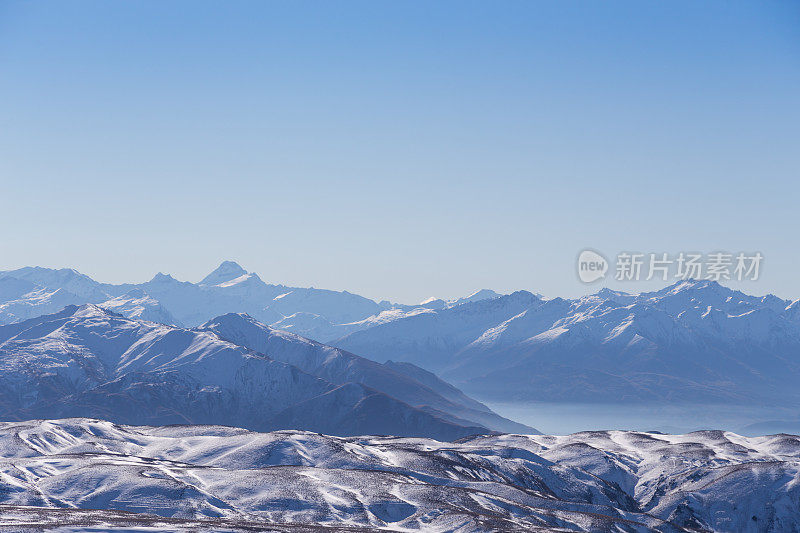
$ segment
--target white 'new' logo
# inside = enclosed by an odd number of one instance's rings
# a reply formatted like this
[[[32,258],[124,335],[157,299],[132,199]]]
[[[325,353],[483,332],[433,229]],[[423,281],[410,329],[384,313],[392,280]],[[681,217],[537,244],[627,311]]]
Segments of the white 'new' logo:
[[[591,250],[584,250],[579,254],[578,261],[578,275],[581,281],[585,283],[590,283],[603,278],[608,270],[608,262],[603,256],[598,253]]]

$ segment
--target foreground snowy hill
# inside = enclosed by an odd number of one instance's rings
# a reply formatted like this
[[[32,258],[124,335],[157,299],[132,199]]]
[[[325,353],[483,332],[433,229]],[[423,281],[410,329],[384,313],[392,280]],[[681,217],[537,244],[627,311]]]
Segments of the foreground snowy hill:
[[[383,360],[411,361],[436,372],[474,395],[501,400],[585,401],[719,401],[800,403],[800,324],[795,303],[772,296],[754,297],[724,287],[715,282],[689,280],[652,293],[635,295],[606,290],[575,300],[554,299],[548,300],[523,292],[395,320],[349,334],[333,343],[350,351]]]
[[[119,528],[138,526],[242,530],[302,531],[303,526],[353,531],[397,530],[448,531],[713,531],[726,532],[797,531],[800,525],[800,438],[788,435],[749,438],[717,431],[670,435],[618,431],[581,433],[568,436],[516,435],[473,437],[452,444],[433,440],[386,437],[339,438],[298,431],[262,433],[217,426],[129,427],[91,419],[0,423],[0,481],[0,529],[19,531],[26,522],[40,526]]]
[[[307,429],[341,435],[366,433],[423,436],[451,439],[496,429],[533,430],[497,416],[486,407],[439,381],[439,385],[423,384],[407,374],[288,333],[277,333],[242,314],[220,317],[203,330],[189,330],[123,317],[93,304],[67,307],[62,312],[0,327],[0,419],[21,419],[34,417],[91,416],[135,424],[216,423],[265,430],[288,428]],[[220,339],[213,328],[225,333],[229,340]],[[236,335],[238,331],[262,335]],[[252,339],[250,346],[238,344]]]

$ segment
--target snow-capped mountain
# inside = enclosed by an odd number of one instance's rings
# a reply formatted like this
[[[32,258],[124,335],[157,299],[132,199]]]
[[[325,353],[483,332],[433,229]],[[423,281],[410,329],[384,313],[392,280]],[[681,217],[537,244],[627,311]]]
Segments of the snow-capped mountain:
[[[381,391],[409,405],[433,412],[456,423],[462,423],[466,420],[478,423],[490,429],[508,432],[525,432],[533,429],[499,417],[482,404],[466,396],[462,392],[429,373],[412,365],[382,364],[333,347],[324,345],[288,332],[271,328],[246,315],[230,313],[216,318],[200,327],[199,331],[211,331],[220,338],[258,353],[269,354],[271,358],[290,364],[309,374],[319,377],[337,385],[356,383]]]
[[[382,360],[394,360],[411,362],[435,371],[445,367],[453,355],[488,329],[516,315],[533,306],[540,305],[542,299],[526,291],[519,291],[512,294],[492,299],[481,300],[439,310],[428,310],[381,323],[349,334],[333,343],[351,352]]]
[[[88,276],[69,268],[53,269],[38,267],[25,267],[16,270],[0,272],[0,279],[11,278],[28,282],[38,287],[52,291],[62,289],[88,302],[95,303],[107,299],[108,293],[104,290],[103,285],[93,280]]]
[[[71,269],[26,268],[0,273],[0,323],[10,323],[60,311],[65,305],[97,303],[129,317],[195,327],[226,313],[245,313],[263,324],[320,341],[377,361],[411,362],[442,375],[474,395],[493,400],[605,401],[684,400],[800,402],[800,397],[789,384],[800,376],[800,305],[774,296],[751,296],[710,281],[684,280],[658,291],[635,295],[606,289],[579,299],[545,298],[523,290],[505,296],[486,289],[457,300],[432,299],[414,306],[377,302],[350,293],[270,284],[230,260],[225,262],[198,283],[183,282],[161,272],[147,283],[115,285],[99,283]]]
[[[417,307],[425,308],[434,310],[438,310],[456,306],[465,303],[495,298],[502,295],[489,289],[481,289],[465,297],[447,300],[442,298],[431,297],[421,302],[416,306],[397,306],[406,309]]]
[[[350,334],[335,342],[338,347],[379,359],[407,360],[437,371],[469,392],[485,398],[512,400],[595,401],[677,401],[704,400],[749,402],[754,400],[800,402],[800,395],[793,384],[800,381],[800,325],[797,320],[796,304],[773,296],[756,297],[726,288],[713,281],[682,281],[659,291],[636,295],[606,290],[575,300],[554,299],[544,300],[531,295],[522,301],[516,294],[430,313],[420,317],[402,319]]]
[[[198,325],[216,316],[229,312],[245,312],[269,323],[284,318],[281,314],[270,310],[266,305],[280,289],[273,286],[269,286],[256,276],[241,276],[214,286],[202,285],[178,280],[167,274],[159,273],[146,283],[133,286],[119,286],[128,290],[132,288],[142,289],[167,309],[182,323],[188,326]]]
[[[148,530],[303,531],[406,531],[451,532],[528,531],[729,532],[796,531],[800,528],[800,437],[788,435],[745,438],[729,432],[706,431],[677,435],[616,431],[583,432],[567,436],[506,435],[466,438],[457,443],[397,437],[333,437],[301,431],[259,433],[222,426],[130,427],[93,419],[56,420],[0,423],[0,480],[0,528],[30,525],[30,530],[49,528],[114,531]]]
[[[11,323],[59,311],[68,305],[79,305],[85,303],[98,303],[109,299],[109,295],[100,284],[88,277],[72,269],[49,269],[37,267],[27,267],[16,270],[0,272],[0,324]]]
[[[235,284],[234,280],[244,281],[240,278],[247,276],[249,273],[242,268],[239,264],[233,261],[223,261],[218,267],[199,282],[199,286],[216,286],[224,284]]]
[[[287,322],[286,317],[297,314],[319,316],[333,324],[341,324],[364,319],[383,310],[378,304],[371,300],[345,291],[340,292],[322,289],[290,287],[265,283],[257,274],[247,272],[235,262],[226,261],[197,284],[181,282],[162,274],[141,287],[169,309],[186,324],[198,325],[215,316],[231,312],[245,312],[265,323],[281,322],[287,327],[293,326],[294,322]],[[304,334],[309,332],[295,325],[294,330]]]
[[[167,325],[181,326],[180,321],[176,318],[163,306],[155,299],[150,296],[141,289],[133,289],[122,295],[98,304],[98,306],[129,318],[151,321]]]
[[[570,302],[569,309],[562,316],[546,314],[547,306],[529,310],[501,327],[495,336],[467,346],[455,356],[444,376],[461,376],[468,383],[467,390],[508,397],[507,391],[519,399],[548,398],[553,399],[622,401],[637,400],[768,402],[798,403],[800,395],[792,384],[800,380],[800,327],[790,320],[788,303],[773,296],[753,297],[708,281],[689,281],[676,284],[660,291],[628,297],[596,295]]]
[[[78,416],[103,417],[117,422],[142,424],[213,423],[260,429],[300,428],[343,435],[371,433],[426,436],[450,439],[489,431],[488,427],[531,429],[494,415],[488,408],[463,395],[446,397],[402,373],[285,332],[275,332],[244,315],[220,317],[201,330],[190,330],[126,318],[92,304],[68,307],[58,313],[0,327],[0,419],[15,419]],[[226,341],[215,333],[214,328],[225,334]]]
[[[159,273],[146,283],[116,285],[98,282],[72,269],[53,269],[30,267],[0,273],[0,325],[56,312],[68,305],[110,302],[117,312],[131,318],[141,317],[170,324],[196,326],[222,314],[244,312],[264,323],[324,342],[385,322],[433,309],[443,309],[464,303],[497,297],[498,293],[484,289],[464,298],[433,304],[405,305],[374,301],[346,291],[292,287],[264,282],[256,273],[248,272],[235,262],[225,261],[198,283],[180,281],[167,274]],[[141,291],[148,296],[148,302],[123,302],[137,298],[126,296],[131,291]],[[147,307],[147,316],[142,315]]]
[[[0,324],[17,322],[42,315],[57,312],[69,305],[79,305],[85,302],[85,298],[79,297],[63,289],[52,290],[34,285],[32,289],[26,292],[19,297],[10,299],[0,304]],[[19,279],[0,279],[0,286],[13,290],[9,285],[19,286]]]
[[[482,289],[473,293],[468,296],[448,301],[448,306],[451,307],[463,304],[464,303],[473,302],[490,299],[496,298],[502,296],[502,295],[492,290],[488,289]]]

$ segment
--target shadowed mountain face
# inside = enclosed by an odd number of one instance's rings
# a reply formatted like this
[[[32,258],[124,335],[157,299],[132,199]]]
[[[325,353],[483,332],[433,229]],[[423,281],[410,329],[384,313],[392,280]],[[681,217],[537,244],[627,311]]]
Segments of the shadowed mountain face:
[[[482,404],[470,398],[444,381],[414,365],[382,364],[333,347],[324,345],[285,331],[277,330],[265,325],[246,315],[240,314],[228,314],[216,318],[201,326],[200,330],[211,331],[221,338],[259,353],[269,354],[272,358],[295,366],[306,372],[338,385],[357,383],[383,392],[410,405],[433,412],[459,423],[470,420],[495,430],[509,432],[530,432],[534,429],[499,417]]]
[[[255,349],[224,340],[211,330],[188,330],[124,317],[90,304],[65,308],[62,312],[0,327],[0,415],[4,420],[59,416],[90,416],[137,424],[215,423],[261,430],[300,428],[343,435],[381,433],[451,439],[489,431],[489,426],[530,429],[502,418],[460,393],[451,400],[405,375],[391,371],[377,364],[290,334]],[[233,315],[212,322],[231,330],[241,323],[269,335],[269,329],[247,316]],[[349,369],[335,370],[337,354]],[[385,390],[405,393],[401,400]],[[327,365],[320,359],[324,353],[329,361]]]
[[[300,431],[257,433],[231,427],[207,426],[132,427],[91,419],[0,423],[0,471],[4,489],[0,494],[0,525],[26,523],[62,527],[73,524],[105,531],[145,526],[170,530],[281,531],[424,531],[428,532],[551,531],[633,532],[730,531],[797,531],[800,525],[800,437],[785,434],[748,438],[719,430],[672,435],[619,431],[582,432],[567,436],[521,435],[480,436],[447,443],[426,439],[387,437],[340,438]]]

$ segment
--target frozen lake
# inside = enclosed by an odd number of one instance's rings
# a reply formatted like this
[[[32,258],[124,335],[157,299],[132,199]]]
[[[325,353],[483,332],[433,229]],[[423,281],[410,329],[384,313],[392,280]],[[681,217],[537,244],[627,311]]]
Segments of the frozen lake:
[[[509,403],[485,401],[483,402],[500,415],[536,428],[546,434],[566,434],[589,430],[623,429],[645,431],[659,431],[665,433],[684,433],[704,429],[721,429],[749,436],[780,433],[800,433],[800,410],[781,407],[766,407],[723,404],[708,405],[686,404],[643,404],[631,406],[627,405],[595,403]]]

